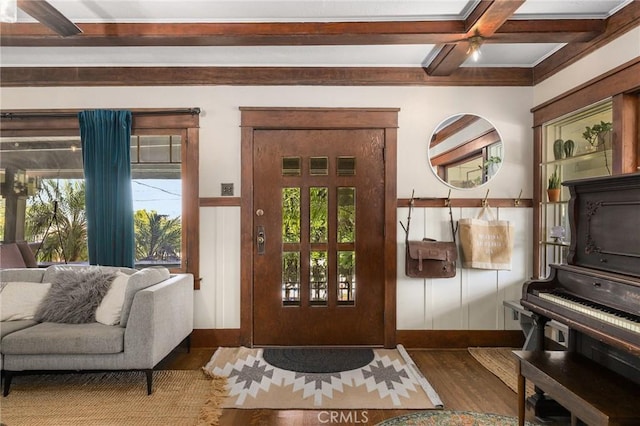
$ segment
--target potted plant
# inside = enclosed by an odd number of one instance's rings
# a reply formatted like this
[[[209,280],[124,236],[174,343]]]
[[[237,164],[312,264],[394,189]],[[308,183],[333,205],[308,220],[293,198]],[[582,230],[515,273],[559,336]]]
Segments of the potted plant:
[[[558,166],[556,166],[548,181],[548,186],[547,190],[548,198],[550,202],[556,202],[560,201],[561,186],[559,173],[558,172]]]
[[[612,123],[602,121],[591,126],[586,126],[582,136],[589,144],[597,150],[602,150],[604,154],[605,166],[610,176],[611,173],[606,153],[606,149],[611,146],[611,139]]]

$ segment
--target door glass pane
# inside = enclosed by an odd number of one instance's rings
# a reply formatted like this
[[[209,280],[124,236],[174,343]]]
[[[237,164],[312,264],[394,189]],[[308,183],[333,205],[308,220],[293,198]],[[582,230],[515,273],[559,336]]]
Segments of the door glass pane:
[[[310,157],[310,175],[328,175],[328,157]]]
[[[284,305],[300,305],[300,252],[284,252],[282,257],[283,261],[282,270],[282,299]]]
[[[355,266],[355,251],[338,251],[338,293],[337,298],[339,304],[353,304],[355,300],[356,283]]]
[[[327,301],[327,251],[312,251],[310,254],[310,278],[309,282],[310,288],[310,302],[314,305],[326,305]]]
[[[355,176],[355,167],[356,161],[355,157],[338,157],[337,164],[337,172],[338,176]]]
[[[338,243],[346,243],[355,242],[355,227],[356,223],[355,200],[355,187],[340,187],[338,190],[338,220],[337,239]]]
[[[300,243],[300,188],[282,188],[282,237],[283,243]]]
[[[325,187],[311,187],[310,190],[310,243],[326,243],[328,234],[328,189]]]
[[[300,176],[301,172],[301,161],[300,157],[284,157],[282,160],[282,176]]]

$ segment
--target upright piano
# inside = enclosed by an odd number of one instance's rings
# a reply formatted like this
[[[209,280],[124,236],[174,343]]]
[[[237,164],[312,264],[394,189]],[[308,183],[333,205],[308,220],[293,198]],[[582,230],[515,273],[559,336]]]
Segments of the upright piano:
[[[544,324],[551,319],[566,324],[569,330],[568,350],[577,352],[601,365],[640,384],[640,173],[585,179],[563,182],[571,193],[568,209],[571,239],[566,264],[551,264],[548,279],[526,281],[523,287],[521,305],[534,313],[538,345],[544,345]]]

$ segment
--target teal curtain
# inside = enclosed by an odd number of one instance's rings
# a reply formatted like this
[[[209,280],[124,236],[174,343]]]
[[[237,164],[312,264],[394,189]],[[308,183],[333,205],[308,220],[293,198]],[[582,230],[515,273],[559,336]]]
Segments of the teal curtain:
[[[134,267],[134,232],[130,148],[132,113],[124,110],[88,110],[79,112],[79,118],[86,189],[85,198],[87,223],[89,262],[93,265],[120,266]]]

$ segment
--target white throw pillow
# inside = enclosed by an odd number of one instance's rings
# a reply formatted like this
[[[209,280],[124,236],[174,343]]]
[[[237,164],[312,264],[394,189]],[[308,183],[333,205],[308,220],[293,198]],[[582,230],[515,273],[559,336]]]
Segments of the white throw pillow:
[[[122,307],[129,278],[129,275],[121,272],[118,272],[111,285],[107,293],[96,310],[95,317],[97,322],[107,325],[115,325],[120,323]]]
[[[24,320],[33,319],[36,311],[39,305],[46,295],[51,287],[51,283],[23,282],[7,282],[0,293],[0,321]]]

